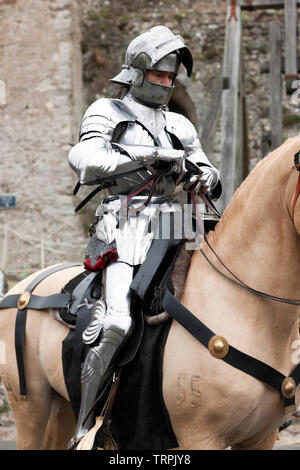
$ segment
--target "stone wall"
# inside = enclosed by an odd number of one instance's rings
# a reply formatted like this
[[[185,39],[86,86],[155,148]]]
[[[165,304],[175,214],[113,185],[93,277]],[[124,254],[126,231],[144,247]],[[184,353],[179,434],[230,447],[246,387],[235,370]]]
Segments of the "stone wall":
[[[0,7],[0,79],[5,85],[5,104],[0,104],[0,195],[16,195],[16,209],[0,210],[0,265],[9,275],[19,278],[41,267],[63,261],[81,261],[86,234],[74,213],[72,191],[75,181],[67,163],[67,156],[71,143],[76,141],[82,110],[82,82],[81,77],[82,63],[80,46],[81,34],[81,22],[80,2],[69,0],[2,0]]]

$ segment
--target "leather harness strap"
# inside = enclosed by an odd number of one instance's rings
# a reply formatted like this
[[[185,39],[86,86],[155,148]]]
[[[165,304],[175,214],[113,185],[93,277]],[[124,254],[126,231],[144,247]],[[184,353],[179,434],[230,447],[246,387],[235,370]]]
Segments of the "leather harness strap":
[[[35,309],[40,310],[38,309],[55,308],[61,308],[65,306],[68,302],[70,298],[69,294],[62,293],[60,294],[55,294],[45,297],[37,296],[31,294],[29,302],[26,307],[26,309]],[[16,294],[5,297],[1,303],[1,309],[6,308],[17,307],[20,298],[20,294]],[[20,309],[24,312],[25,309]],[[27,289],[26,292],[30,292]]]
[[[9,295],[4,297],[0,304],[0,309],[5,308],[11,308],[18,307],[15,325],[15,349],[18,368],[21,399],[25,399],[27,391],[26,388],[26,380],[23,354],[25,339],[27,312],[28,308],[34,309],[59,308],[66,306],[70,299],[69,295],[65,293],[51,295],[43,297],[30,294],[39,283],[50,275],[60,270],[80,265],[77,263],[65,263],[60,265],[54,266],[42,272],[30,283],[22,294],[16,295]]]
[[[259,360],[248,355],[229,345],[228,350],[225,356],[220,358],[233,367],[238,369],[265,383],[280,392],[282,392],[282,384],[287,377],[275,369]],[[162,305],[165,310],[193,336],[202,344],[209,349],[209,345],[211,340],[217,337],[211,330],[180,303],[170,292],[166,286],[165,288],[162,301]],[[300,381],[300,364],[293,369],[288,377],[292,378],[297,386]],[[295,409],[295,396],[289,398],[285,398],[285,407],[288,413]]]

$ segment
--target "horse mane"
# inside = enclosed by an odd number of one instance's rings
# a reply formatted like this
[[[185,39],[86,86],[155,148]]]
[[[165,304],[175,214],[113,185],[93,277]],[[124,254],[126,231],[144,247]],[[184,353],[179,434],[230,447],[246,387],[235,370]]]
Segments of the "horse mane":
[[[268,167],[268,177],[272,179],[272,168],[274,168],[273,173],[275,176],[275,172],[278,167],[272,159],[276,159],[276,157],[281,156],[281,152],[278,151],[288,144],[292,139],[288,139],[282,146],[270,153],[265,157],[259,161],[238,187],[234,193],[231,199],[215,229],[213,232],[210,232],[209,237],[213,239],[218,236],[222,233],[227,224],[231,223],[234,217],[240,216],[239,211],[235,211],[236,206],[241,203],[241,198],[246,198],[249,193],[247,188],[253,188],[254,184],[253,184],[257,179],[257,174],[262,171],[263,168]],[[287,157],[289,154],[287,151]],[[291,169],[288,166],[287,169]]]
[[[232,209],[240,195],[248,186],[251,182],[252,178],[254,178],[257,172],[262,167],[265,162],[264,160],[260,160],[252,170],[246,177],[239,186],[234,193],[229,203],[225,209],[223,214],[214,231],[214,232],[209,233],[214,235],[222,231],[225,225],[230,222],[230,218],[232,217],[233,211]],[[264,158],[268,158],[271,154],[270,154]]]

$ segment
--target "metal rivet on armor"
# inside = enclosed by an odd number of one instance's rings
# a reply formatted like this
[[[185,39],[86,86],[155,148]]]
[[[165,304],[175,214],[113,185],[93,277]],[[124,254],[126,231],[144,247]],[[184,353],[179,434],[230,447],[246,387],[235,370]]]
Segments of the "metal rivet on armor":
[[[229,349],[229,345],[227,341],[224,337],[220,336],[213,336],[210,340],[208,346],[209,351],[212,356],[216,358],[221,359],[225,357],[228,353]]]
[[[25,293],[20,294],[18,301],[18,309],[24,309],[28,304],[30,300],[30,293],[28,292],[23,292]]]
[[[295,380],[291,377],[286,377],[283,381],[281,387],[281,392],[284,397],[288,399],[292,398],[295,394],[296,390],[296,385]]]

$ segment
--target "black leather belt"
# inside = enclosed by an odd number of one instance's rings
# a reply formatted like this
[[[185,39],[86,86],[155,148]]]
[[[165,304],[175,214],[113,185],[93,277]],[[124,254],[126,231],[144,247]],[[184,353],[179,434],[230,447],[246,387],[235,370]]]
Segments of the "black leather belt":
[[[70,298],[69,294],[60,293],[62,294],[55,294],[45,297],[33,295],[28,296],[29,301],[26,305],[26,309],[34,309],[57,308],[61,308],[66,305]],[[10,295],[4,298],[0,305],[0,309],[6,308],[17,307],[19,303],[20,309],[24,312],[25,308],[22,308],[22,300],[26,301],[26,296],[24,295],[26,292],[30,293],[27,287],[25,292],[21,294]]]
[[[41,296],[31,295],[32,292],[37,285],[48,276],[60,270],[80,265],[77,263],[67,263],[55,266],[54,266],[42,272],[29,284],[24,292],[20,294],[6,295],[0,303],[0,309],[18,307],[15,325],[15,349],[18,368],[21,400],[22,398],[26,398],[26,381],[24,363],[23,353],[25,338],[27,311],[28,308],[34,309],[59,308],[66,306],[70,299],[69,295],[65,293],[55,294],[48,296]]]

